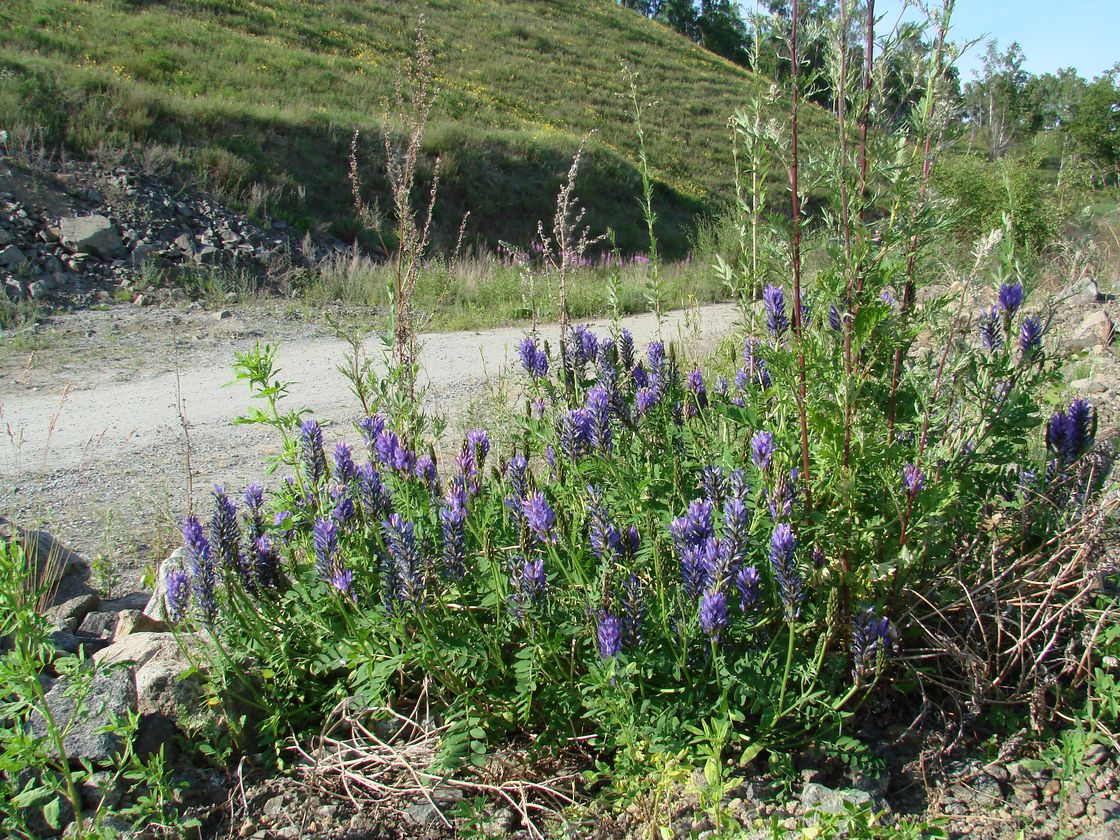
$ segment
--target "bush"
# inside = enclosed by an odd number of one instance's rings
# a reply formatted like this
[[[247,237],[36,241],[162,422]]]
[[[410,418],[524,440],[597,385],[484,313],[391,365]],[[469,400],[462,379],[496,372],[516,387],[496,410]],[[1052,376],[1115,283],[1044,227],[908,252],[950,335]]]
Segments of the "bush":
[[[1070,215],[1081,208],[1067,205],[1052,184],[1046,183],[1037,161],[1029,158],[1007,157],[996,162],[970,155],[956,155],[943,158],[934,171],[934,183],[938,192],[953,203],[959,214],[953,225],[953,233],[966,244],[970,245],[995,230],[1004,228],[1004,216],[1011,218],[1011,228],[1016,244],[1031,252],[1040,251],[1053,243]]]
[[[1024,310],[1024,289],[1010,240],[1002,246],[996,304],[981,313],[976,338],[966,341],[940,301],[923,308],[918,323],[903,324],[886,286],[890,265],[868,278],[868,301],[854,320],[854,353],[866,372],[853,412],[848,465],[844,463],[842,314],[822,280],[800,342],[793,336],[782,289],[771,285],[764,297],[767,329],[741,345],[732,380],[683,365],[673,349],[655,341],[640,358],[626,329],[605,337],[576,326],[557,355],[528,335],[519,350],[529,381],[515,447],[497,457],[484,430],[469,431],[451,467],[441,472],[424,441],[425,419],[413,406],[392,402],[393,384],[351,365],[363,408],[361,457],[342,442],[328,456],[318,423],[282,409],[270,349],[241,357],[238,372],[270,406],[248,418],[277,427],[292,475],[268,494],[254,484],[242,510],[219,489],[208,535],[194,517],[183,528],[193,565],[175,579],[170,608],[212,628],[237,685],[255,685],[269,738],[309,734],[344,697],[364,708],[399,707],[426,693],[447,729],[442,744],[443,767],[484,763],[493,745],[528,736],[539,751],[582,739],[609,768],[637,771],[651,753],[782,758],[811,740],[851,762],[868,759],[850,733],[850,719],[867,700],[942,671],[948,649],[929,651],[936,622],[915,620],[923,610],[949,609],[960,596],[950,581],[968,581],[990,567],[993,551],[1008,565],[1028,557],[1086,509],[1100,476],[1083,468],[1094,437],[1093,410],[1081,400],[1045,421],[1040,395],[1054,384],[1058,360],[1043,348],[1042,321]],[[930,349],[906,355],[892,422],[890,357],[923,328],[931,333]],[[797,423],[797,352],[806,354],[809,446],[803,453]],[[1023,665],[987,695],[1015,699],[1045,682]]]

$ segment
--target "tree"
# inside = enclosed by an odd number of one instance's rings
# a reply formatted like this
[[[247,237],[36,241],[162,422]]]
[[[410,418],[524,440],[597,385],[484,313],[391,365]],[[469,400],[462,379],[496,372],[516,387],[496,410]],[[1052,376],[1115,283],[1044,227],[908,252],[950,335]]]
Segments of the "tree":
[[[978,79],[967,84],[964,92],[967,118],[973,128],[973,136],[984,135],[992,158],[999,158],[1008,151],[1016,140],[1030,130],[1030,111],[1026,94],[1029,75],[1023,68],[1025,56],[1019,44],[1014,41],[1002,54],[995,39],[987,43],[982,69]]]
[[[1089,159],[1112,173],[1114,179],[1120,181],[1120,90],[1112,74],[1107,73],[1100,76],[1087,86],[1074,109],[1068,127],[1068,132]]]

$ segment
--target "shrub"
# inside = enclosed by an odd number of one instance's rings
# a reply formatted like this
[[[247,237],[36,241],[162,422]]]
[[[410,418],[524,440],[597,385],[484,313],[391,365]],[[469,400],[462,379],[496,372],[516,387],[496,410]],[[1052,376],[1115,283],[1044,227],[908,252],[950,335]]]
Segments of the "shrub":
[[[1027,309],[1009,240],[994,273],[1002,281],[969,337],[937,301],[904,327],[884,284],[892,269],[868,278],[869,296],[854,325],[855,356],[866,370],[865,395],[854,407],[849,469],[843,464],[844,430],[836,411],[843,366],[842,316],[822,285],[815,289],[801,342],[793,338],[782,288],[766,288],[764,332],[746,338],[730,378],[684,367],[675,350],[655,341],[641,355],[623,328],[603,337],[577,326],[557,354],[528,335],[519,349],[528,384],[515,447],[499,456],[482,430],[469,431],[450,468],[439,471],[417,415],[387,404],[391,382],[365,389],[360,452],[340,442],[329,452],[317,422],[279,408],[282,393],[267,349],[240,358],[239,372],[271,406],[251,418],[277,427],[292,474],[267,495],[255,484],[241,508],[218,488],[209,531],[191,517],[183,529],[192,561],[190,602],[195,620],[210,626],[239,685],[256,684],[270,737],[311,732],[344,697],[372,709],[412,702],[424,690],[450,728],[443,741],[444,764],[483,763],[490,745],[529,735],[539,750],[582,738],[610,765],[637,768],[650,752],[688,750],[780,757],[813,739],[858,759],[861,747],[848,736],[850,718],[871,696],[886,693],[900,670],[934,673],[937,655],[908,653],[929,641],[914,619],[917,608],[948,606],[958,595],[943,582],[988,567],[993,550],[1009,563],[1033,553],[1081,511],[1099,483],[1082,468],[1094,437],[1092,408],[1080,400],[1046,420],[1039,396],[1054,383],[1057,360],[1044,348],[1044,323]],[[894,424],[887,420],[893,348],[921,329],[930,330],[930,348],[906,355]],[[797,350],[805,352],[810,448],[806,478],[797,425]]]

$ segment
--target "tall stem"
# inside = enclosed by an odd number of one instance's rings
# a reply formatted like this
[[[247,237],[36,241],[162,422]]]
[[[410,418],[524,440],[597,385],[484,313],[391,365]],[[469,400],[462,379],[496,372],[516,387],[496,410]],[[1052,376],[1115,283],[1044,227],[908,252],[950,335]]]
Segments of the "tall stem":
[[[791,53],[791,151],[790,174],[792,209],[792,242],[791,246],[794,298],[793,322],[798,344],[799,395],[798,406],[801,436],[802,464],[804,480],[806,516],[811,513],[812,509],[806,400],[806,369],[802,329],[801,307],[800,204],[798,178],[798,108],[799,102],[798,79],[798,67],[799,63],[798,44],[799,0],[792,0]]]
[[[933,121],[939,82],[944,73],[944,54],[946,37],[955,0],[946,0],[938,30],[938,39],[935,54],[927,80],[923,125],[924,134],[922,175],[919,190],[919,206],[925,200],[932,170],[933,156],[933,144],[935,132]],[[904,320],[912,307],[915,294],[915,283],[914,276],[919,237],[915,231],[910,240],[903,297],[900,307],[900,315]],[[887,437],[888,445],[893,439],[896,417],[897,392],[902,363],[907,348],[900,345],[895,352],[892,372]]]

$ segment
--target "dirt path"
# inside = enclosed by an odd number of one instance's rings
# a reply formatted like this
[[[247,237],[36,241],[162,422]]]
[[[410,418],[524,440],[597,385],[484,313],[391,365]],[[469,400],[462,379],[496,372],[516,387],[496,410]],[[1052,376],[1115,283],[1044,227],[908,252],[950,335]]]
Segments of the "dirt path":
[[[0,453],[0,510],[12,517],[47,521],[57,534],[88,555],[104,550],[118,558],[124,588],[137,584],[143,567],[161,558],[173,538],[174,524],[186,508],[185,440],[177,407],[177,391],[190,424],[193,484],[196,497],[217,482],[238,490],[262,475],[268,456],[276,451],[275,437],[265,428],[232,425],[248,404],[248,388],[240,382],[230,386],[233,352],[281,336],[278,360],[282,378],[291,382],[289,407],[310,407],[320,422],[338,424],[329,437],[345,436],[358,411],[347,382],[337,370],[347,345],[324,334],[301,337],[291,326],[263,320],[252,328],[227,329],[221,340],[193,347],[185,362],[172,341],[159,342],[153,323],[130,323],[98,342],[97,313],[87,313],[89,327],[63,328],[82,337],[82,341],[57,340],[40,372],[34,363],[17,373],[0,380],[0,431],[8,438]],[[422,341],[421,378],[429,387],[429,406],[449,416],[452,429],[485,391],[484,384],[506,367],[525,328],[511,327],[475,332],[425,334]],[[717,304],[699,308],[697,330],[683,312],[672,313],[662,331],[665,338],[687,337],[689,351],[708,351],[731,327],[737,315],[733,304]],[[657,334],[657,324],[651,315],[624,319],[640,347]],[[372,334],[363,343],[371,358],[380,359],[380,341]],[[559,329],[551,324],[540,331],[555,346]],[[238,313],[225,320],[241,324],[251,316]],[[115,355],[105,348],[124,345]]]

